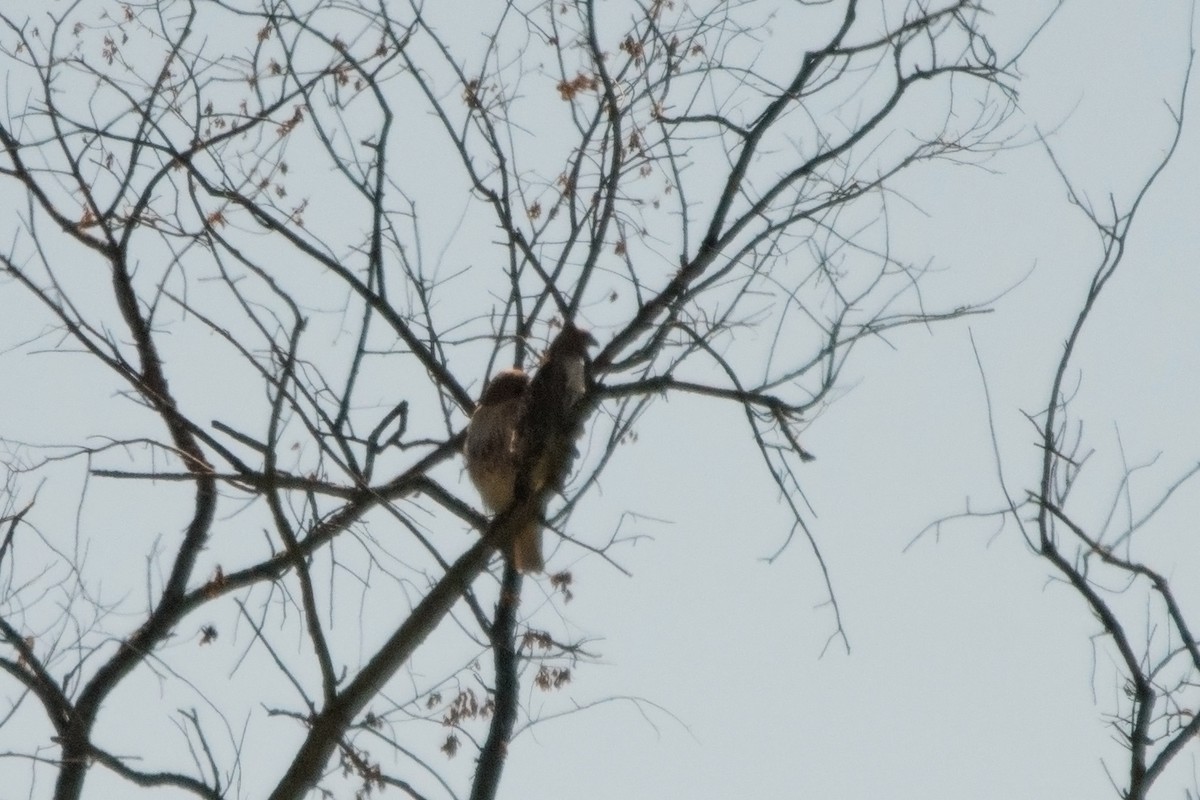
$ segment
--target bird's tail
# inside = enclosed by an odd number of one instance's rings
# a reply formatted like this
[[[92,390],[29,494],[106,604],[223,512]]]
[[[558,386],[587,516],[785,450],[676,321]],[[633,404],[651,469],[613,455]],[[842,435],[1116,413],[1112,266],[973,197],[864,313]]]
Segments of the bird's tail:
[[[541,526],[539,521],[533,521],[520,529],[512,542],[512,563],[517,570],[523,573],[540,572],[544,570],[544,562],[542,552],[542,541]]]

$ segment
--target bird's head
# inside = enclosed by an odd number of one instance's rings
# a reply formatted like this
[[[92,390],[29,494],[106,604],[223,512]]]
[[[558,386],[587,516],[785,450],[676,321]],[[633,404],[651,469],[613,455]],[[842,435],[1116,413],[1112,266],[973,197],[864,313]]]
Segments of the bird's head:
[[[485,389],[480,400],[480,405],[494,405],[522,396],[529,382],[529,376],[520,369],[510,368],[498,372],[491,380]]]
[[[557,355],[565,355],[586,357],[589,348],[598,345],[597,339],[588,331],[578,327],[571,322],[566,322],[562,330],[551,344],[547,352],[547,356],[552,352]]]

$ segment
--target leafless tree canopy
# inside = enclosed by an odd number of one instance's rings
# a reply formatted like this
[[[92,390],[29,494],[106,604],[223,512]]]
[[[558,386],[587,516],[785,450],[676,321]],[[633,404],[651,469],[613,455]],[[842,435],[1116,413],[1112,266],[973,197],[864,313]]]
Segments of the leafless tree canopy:
[[[587,570],[620,568],[625,534],[589,529],[571,516],[607,468],[618,469],[637,418],[660,397],[683,392],[710,397],[713,419],[741,425],[762,453],[762,481],[773,482],[795,515],[779,546],[798,536],[820,561],[802,490],[803,441],[859,342],[970,312],[970,305],[927,309],[919,293],[921,270],[889,247],[887,217],[895,177],[934,159],[978,160],[1003,143],[1013,102],[1010,54],[991,47],[978,3],[815,3],[518,1],[480,4],[396,2],[77,2],[3,20],[3,272],[4,358],[31,411],[19,427],[1,420],[7,478],[0,558],[1,748],[7,760],[28,759],[29,796],[132,796],[136,787],[202,797],[302,797],[312,790],[366,793],[388,785],[411,797],[493,797],[513,735],[531,722],[517,688],[561,692],[592,651],[556,625],[573,583],[565,565],[588,553]],[[495,554],[509,517],[485,518],[458,460],[465,425],[486,376],[509,365],[530,367],[565,320],[589,327],[599,340],[588,397],[577,410],[588,431],[567,490],[550,504],[548,610],[517,609],[522,579]],[[219,672],[197,668],[197,652],[232,642]],[[833,637],[844,637],[836,603],[829,604]]]

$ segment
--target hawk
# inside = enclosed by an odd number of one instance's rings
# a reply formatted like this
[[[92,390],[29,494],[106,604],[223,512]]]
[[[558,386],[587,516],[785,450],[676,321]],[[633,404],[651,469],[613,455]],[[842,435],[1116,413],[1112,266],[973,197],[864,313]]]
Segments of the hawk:
[[[588,347],[596,343],[591,334],[568,323],[545,352],[542,363],[532,379],[519,369],[507,369],[497,374],[486,387],[468,427],[464,451],[468,473],[487,507],[495,513],[506,511],[516,497],[547,495],[546,488],[560,490],[574,455],[574,441],[581,432],[570,411],[586,393]],[[538,572],[544,568],[541,543],[541,513],[547,498],[543,496],[539,513],[522,525],[513,538],[509,555],[514,566],[521,572]]]
[[[521,462],[516,434],[523,399],[529,384],[529,377],[520,369],[507,369],[496,374],[485,389],[468,425],[464,453],[468,475],[478,490],[485,506],[496,513],[506,510],[512,502],[516,477]],[[536,521],[522,529],[513,540],[513,562],[520,568],[528,564],[528,569],[541,568],[539,533]]]

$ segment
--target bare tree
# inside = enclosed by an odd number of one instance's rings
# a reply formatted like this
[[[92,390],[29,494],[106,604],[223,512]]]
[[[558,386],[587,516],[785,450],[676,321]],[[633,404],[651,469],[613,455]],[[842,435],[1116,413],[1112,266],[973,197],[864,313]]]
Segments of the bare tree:
[[[1095,234],[1098,256],[1053,373],[1045,405],[1024,417],[1035,427],[1040,466],[1035,485],[1014,490],[1012,472],[1001,463],[1002,450],[983,357],[975,352],[984,382],[1000,486],[1006,499],[1003,507],[993,512],[967,511],[965,518],[1004,518],[1016,524],[1029,550],[1050,564],[1054,578],[1079,597],[1096,621],[1093,680],[1102,683],[1115,676],[1116,687],[1107,716],[1114,737],[1129,754],[1125,765],[1104,767],[1119,797],[1145,800],[1158,779],[1200,731],[1200,648],[1189,621],[1196,612],[1194,604],[1183,601],[1169,577],[1181,556],[1155,544],[1173,524],[1164,512],[1200,472],[1195,466],[1167,483],[1149,500],[1134,490],[1135,475],[1153,466],[1158,457],[1131,467],[1119,435],[1108,445],[1085,425],[1086,414],[1074,410],[1077,394],[1093,373],[1079,365],[1081,344],[1096,326],[1093,319],[1098,302],[1125,260],[1136,217],[1156,181],[1170,165],[1183,133],[1188,81],[1195,56],[1190,54],[1180,97],[1164,104],[1174,130],[1161,158],[1129,201],[1111,197],[1095,206],[1068,176],[1045,137],[1042,141],[1074,207],[1085,216]],[[1105,471],[1096,461],[1118,466],[1122,476],[1109,495],[1098,499],[1094,487],[1080,491],[1081,475]]]
[[[42,427],[7,428],[6,525],[0,549],[0,616],[7,719],[22,722],[4,755],[30,761],[30,795],[50,779],[60,800],[135,786],[212,798],[398,788],[410,797],[494,797],[521,709],[519,685],[561,689],[589,647],[517,603],[523,578],[496,556],[519,519],[547,500],[527,493],[489,522],[457,461],[467,421],[484,380],[502,366],[529,366],[566,321],[588,326],[601,342],[577,419],[588,431],[573,479],[549,504],[552,571],[573,553],[619,569],[625,534],[583,535],[571,516],[631,438],[635,421],[658,397],[683,392],[713,399],[713,418],[740,417],[795,520],[780,546],[800,535],[820,563],[797,468],[812,458],[801,443],[860,341],[974,312],[974,305],[927,309],[918,291],[922,270],[889,249],[886,218],[896,176],[937,159],[982,159],[1008,136],[1013,59],[990,46],[979,3],[798,3],[769,13],[752,3],[502,2],[464,15],[458,4],[166,0],[118,5],[82,0],[27,18],[2,16],[6,104],[0,131],[8,228],[0,293],[11,320],[6,361],[32,356],[53,380],[26,383]],[[197,648],[235,640],[221,675],[193,666]],[[572,574],[560,567],[546,579],[559,605],[571,597]],[[836,601],[830,603],[832,638],[845,639]]]

